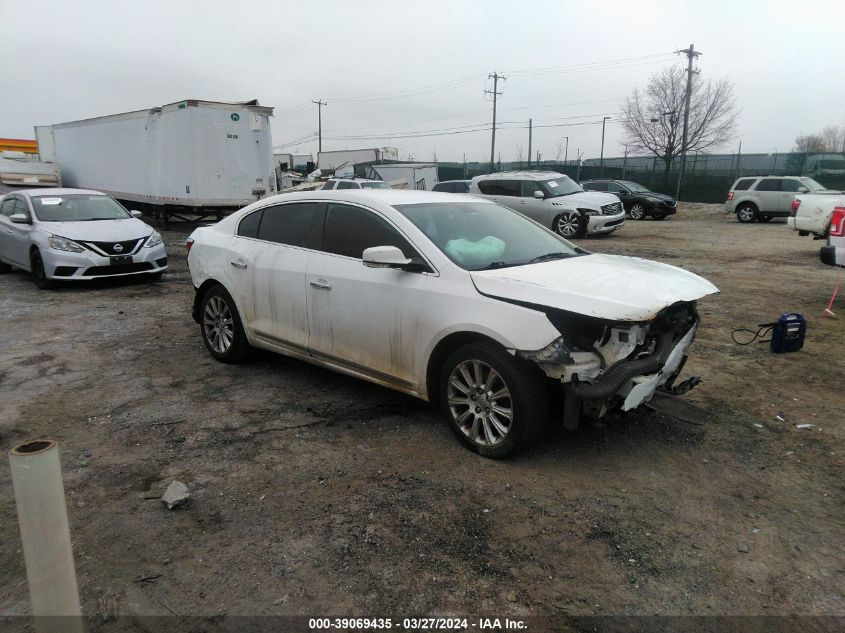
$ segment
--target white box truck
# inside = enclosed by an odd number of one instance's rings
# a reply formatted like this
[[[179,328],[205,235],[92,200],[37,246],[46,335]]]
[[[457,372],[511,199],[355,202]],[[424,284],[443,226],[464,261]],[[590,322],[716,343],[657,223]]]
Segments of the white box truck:
[[[59,164],[64,186],[88,188],[106,192],[119,200],[150,205],[157,218],[167,224],[169,218],[185,219],[185,213],[203,218],[215,215],[220,219],[225,211],[239,208],[276,191],[269,118],[274,108],[260,106],[256,101],[229,103],[194,100],[186,100],[154,108],[34,128],[43,159]]]

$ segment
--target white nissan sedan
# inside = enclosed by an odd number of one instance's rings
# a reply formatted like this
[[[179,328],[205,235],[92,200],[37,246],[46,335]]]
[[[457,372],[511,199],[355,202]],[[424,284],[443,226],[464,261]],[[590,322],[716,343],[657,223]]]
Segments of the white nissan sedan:
[[[630,410],[649,400],[657,388],[680,393],[695,385],[695,378],[674,386],[699,323],[695,301],[719,290],[706,280],[679,268],[640,259],[589,253],[524,216],[494,202],[460,195],[402,190],[344,190],[280,195],[259,200],[213,226],[196,229],[187,240],[189,269],[196,291],[193,312],[210,355],[223,362],[240,361],[252,346],[278,352],[371,381],[438,404],[462,443],[487,457],[504,457],[541,435],[550,414],[550,397],[555,389],[564,391],[563,425],[575,429],[582,415],[598,417],[615,408]]]
[[[7,272],[14,267],[30,272],[37,288],[49,288],[58,280],[70,281],[142,274],[158,276],[167,268],[166,251],[159,233],[139,219],[140,212],[129,212],[108,195],[97,191],[65,188],[16,190],[0,199],[0,272]]]

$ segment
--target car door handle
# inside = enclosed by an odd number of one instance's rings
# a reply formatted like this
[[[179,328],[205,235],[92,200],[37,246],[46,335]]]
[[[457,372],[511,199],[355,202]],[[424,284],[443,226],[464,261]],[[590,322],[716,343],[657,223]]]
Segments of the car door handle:
[[[311,281],[309,282],[312,287],[324,290],[331,290],[332,286],[324,281],[320,280],[321,281]]]
[[[232,266],[239,269],[245,269],[248,267],[247,263],[241,260],[234,260],[230,262],[231,266]]]

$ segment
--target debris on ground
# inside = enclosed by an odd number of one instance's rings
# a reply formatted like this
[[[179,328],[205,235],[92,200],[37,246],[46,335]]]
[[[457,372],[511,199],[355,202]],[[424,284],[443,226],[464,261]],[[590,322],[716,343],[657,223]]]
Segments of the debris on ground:
[[[168,509],[172,509],[186,502],[190,497],[189,491],[186,485],[178,480],[174,480],[167,488],[161,498],[164,503],[166,504]]]
[[[800,424],[796,425],[796,428],[801,429],[811,429],[815,427],[815,425],[814,424],[806,423],[802,423],[804,424]]]
[[[736,545],[738,551],[742,553],[748,553],[750,552],[750,548],[748,544],[743,542],[741,542]]]

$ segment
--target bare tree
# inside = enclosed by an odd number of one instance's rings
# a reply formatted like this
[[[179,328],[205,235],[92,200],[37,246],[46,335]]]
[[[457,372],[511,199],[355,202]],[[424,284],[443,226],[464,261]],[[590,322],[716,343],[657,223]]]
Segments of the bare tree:
[[[824,128],[821,135],[827,147],[827,151],[836,152],[845,151],[845,129],[837,125],[829,125]]]
[[[565,138],[560,138],[556,146],[555,162],[561,162],[561,157],[564,156],[565,148]]]
[[[683,114],[686,85],[686,72],[681,66],[671,66],[651,76],[644,92],[636,88],[622,106],[623,144],[628,146],[634,152],[649,152],[664,161],[664,184],[668,182],[673,160],[682,153]],[[721,146],[735,135],[737,111],[732,84],[725,78],[704,83],[694,75],[691,90],[688,129],[687,152],[700,152]]]
[[[515,155],[516,156],[517,162],[521,164],[523,162],[524,154],[524,148],[522,144],[520,143],[516,144]]]
[[[827,145],[824,138],[820,135],[816,134],[811,134],[809,135],[800,135],[796,138],[795,143],[794,152],[807,154],[816,153],[822,153],[827,151]]]

